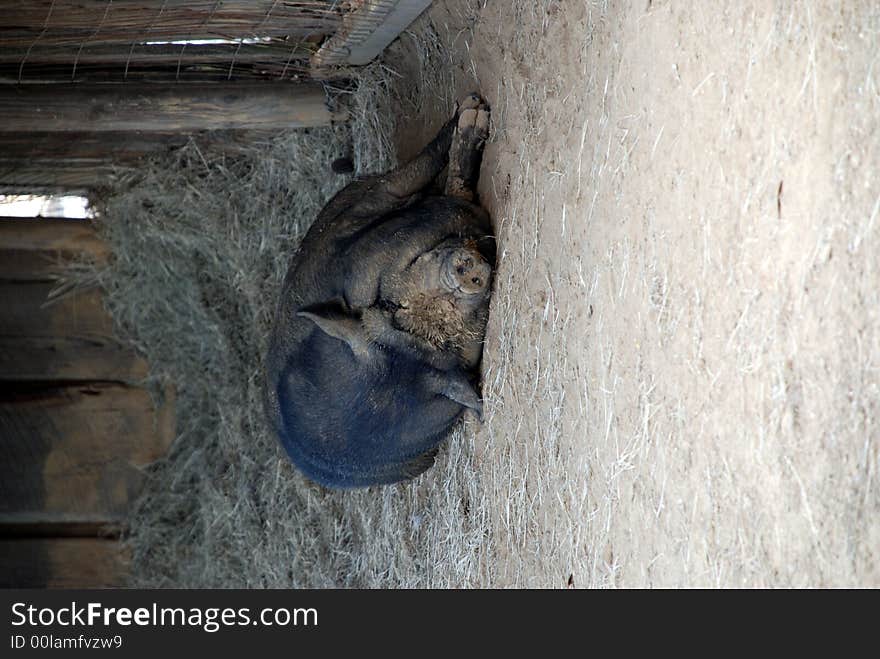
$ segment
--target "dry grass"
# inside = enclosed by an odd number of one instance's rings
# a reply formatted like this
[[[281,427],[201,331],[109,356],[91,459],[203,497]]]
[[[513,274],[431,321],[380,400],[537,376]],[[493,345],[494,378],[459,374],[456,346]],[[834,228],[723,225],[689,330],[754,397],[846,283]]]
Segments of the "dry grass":
[[[109,269],[96,272],[89,268],[74,274],[80,283],[98,281],[108,292],[108,304],[122,331],[148,356],[156,379],[176,385],[179,435],[168,457],[151,470],[148,486],[131,519],[128,539],[134,554],[133,583],[144,587],[204,587],[451,586],[480,582],[479,559],[485,543],[486,513],[479,506],[469,441],[458,436],[436,469],[413,484],[359,492],[330,493],[310,484],[294,470],[264,423],[260,395],[262,363],[281,280],[301,235],[328,197],[346,181],[329,173],[331,160],[352,150],[361,171],[385,170],[393,159],[388,147],[394,117],[375,110],[387,105],[388,71],[379,67],[362,73],[362,88],[352,96],[355,119],[353,127],[285,132],[262,144],[218,148],[194,141],[168,159],[151,160],[100,204],[100,230],[113,246],[115,258]]]
[[[475,443],[495,542],[490,584],[562,586],[571,573],[576,586],[780,586],[877,585],[880,494],[874,482],[878,463],[878,250],[872,249],[878,205],[878,96],[872,57],[880,36],[877,10],[822,6],[790,11],[735,3],[712,10],[656,3],[622,11],[602,3],[449,3],[434,8],[432,30],[447,45],[459,40],[450,64],[456,90],[479,86],[493,103],[495,134],[484,161],[482,194],[496,221],[501,255],[484,360],[487,424]]]
[[[158,467],[131,530],[139,583],[151,586],[564,586],[571,574],[576,586],[835,586],[880,584],[880,490],[877,486],[880,352],[877,229],[880,96],[874,62],[880,31],[880,14],[868,8],[770,8],[761,3],[677,6],[657,2],[624,11],[603,4],[439,2],[389,53],[384,82],[369,86],[388,108],[391,79],[401,156],[423,143],[463,92],[479,88],[492,102],[494,126],[482,169],[481,196],[496,221],[500,255],[483,367],[487,422],[455,434],[434,469],[409,485],[334,495],[309,485],[291,469],[263,426],[256,392],[268,321],[288,255],[309,218],[338,184],[324,173],[348,135],[318,131],[279,137],[259,151],[229,161],[188,146],[172,170],[163,162],[140,183],[107,203],[105,228],[121,256],[113,271],[103,274],[116,314],[163,372],[178,384],[182,433],[170,458]],[[389,145],[390,126],[363,128],[383,114],[366,111],[353,133],[360,169],[384,165],[370,154]],[[386,136],[366,147],[365,135]]]

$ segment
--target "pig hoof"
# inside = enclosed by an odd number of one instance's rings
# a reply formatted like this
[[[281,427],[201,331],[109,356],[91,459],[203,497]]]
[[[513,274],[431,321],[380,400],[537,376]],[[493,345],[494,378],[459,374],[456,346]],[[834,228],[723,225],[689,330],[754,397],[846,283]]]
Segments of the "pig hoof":
[[[461,100],[459,104],[459,112],[469,109],[476,109],[482,106],[485,106],[485,103],[478,93],[470,93]]]
[[[469,201],[474,201],[482,149],[489,136],[490,112],[488,105],[482,98],[475,94],[471,94],[463,100],[459,107],[458,120],[449,153],[449,167],[445,192],[447,196],[457,197]]]
[[[462,138],[466,138],[473,142],[479,140],[483,141],[487,139],[489,134],[489,112],[484,109],[466,109],[459,114],[458,131]]]
[[[481,425],[485,423],[485,418],[483,402],[481,399],[477,408],[472,409],[472,411]]]
[[[473,130],[482,140],[488,137],[490,110],[487,102],[480,96],[476,93],[471,93],[464,98],[460,103],[458,109],[459,119],[457,128],[460,134]]]

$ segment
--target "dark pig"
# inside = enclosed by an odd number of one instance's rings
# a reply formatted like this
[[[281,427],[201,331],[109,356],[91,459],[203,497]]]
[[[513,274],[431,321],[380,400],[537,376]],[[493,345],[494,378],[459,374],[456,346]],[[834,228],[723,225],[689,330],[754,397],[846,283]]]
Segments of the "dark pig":
[[[488,109],[478,95],[470,95],[430,144],[408,164],[385,175],[356,180],[331,199],[310,228],[294,256],[283,285],[266,362],[265,403],[269,421],[295,465],[310,478],[328,487],[359,487],[396,482],[416,476],[432,465],[438,447],[467,408],[482,416],[482,404],[473,383],[485,326],[495,243],[487,213],[472,202],[482,148],[488,133]],[[425,191],[449,162],[445,195],[431,196]],[[442,325],[444,307],[459,320]],[[413,323],[414,311],[423,318]]]

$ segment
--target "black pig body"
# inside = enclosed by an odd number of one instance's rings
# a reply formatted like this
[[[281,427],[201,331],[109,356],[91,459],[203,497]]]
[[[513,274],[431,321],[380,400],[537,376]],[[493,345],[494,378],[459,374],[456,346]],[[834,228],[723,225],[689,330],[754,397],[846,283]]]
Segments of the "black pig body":
[[[432,465],[437,448],[467,408],[482,416],[482,404],[472,383],[477,359],[462,359],[454,349],[445,349],[396,324],[394,315],[406,302],[393,295],[418,257],[452,243],[465,242],[489,264],[494,264],[494,244],[488,214],[471,201],[481,149],[488,126],[488,113],[479,97],[472,95],[462,105],[462,110],[412,162],[386,175],[355,181],[337,194],[322,210],[295,255],[284,282],[266,365],[265,402],[270,423],[293,461],[308,477],[328,487],[358,487],[395,482],[415,476]],[[472,293],[462,315],[481,319],[479,341],[484,333],[489,290],[476,299]],[[423,193],[448,162],[451,148],[455,157],[445,195],[431,196]],[[448,304],[455,306],[457,298],[450,294]]]

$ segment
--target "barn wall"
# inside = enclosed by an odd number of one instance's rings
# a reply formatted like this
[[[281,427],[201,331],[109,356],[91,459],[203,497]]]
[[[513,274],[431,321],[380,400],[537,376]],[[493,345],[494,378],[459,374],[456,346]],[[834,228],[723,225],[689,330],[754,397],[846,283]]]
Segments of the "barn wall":
[[[174,436],[173,393],[170,389],[161,404],[137,384],[149,373],[147,363],[131,348],[117,338],[99,289],[57,295],[59,268],[71,258],[107,259],[110,252],[87,221],[0,218],[0,338],[0,586],[108,586],[124,584],[126,553],[117,538],[125,522],[127,510],[140,489],[147,466],[164,455]]]
[[[144,157],[183,145],[193,133],[207,133],[230,144],[289,128],[325,125],[347,119],[344,110],[329,102],[326,87],[314,81],[337,76],[330,65],[360,64],[343,57],[355,51],[363,62],[377,54],[428,4],[425,0],[366,0],[344,15],[338,1],[210,0],[49,0],[0,2],[0,194],[102,194],[119,172],[135,168]],[[119,540],[129,507],[140,490],[146,466],[164,455],[174,437],[173,390],[167,390],[159,403],[137,384],[149,373],[148,364],[117,337],[99,289],[57,295],[59,265],[72,258],[108,259],[111,254],[87,222],[0,218],[0,378],[0,586],[108,587],[125,583],[127,556]]]
[[[54,0],[50,2],[7,3],[0,32],[0,194],[95,194],[111,185],[115,174],[136,167],[143,157],[183,145],[192,133],[208,133],[231,144],[286,128],[327,124],[344,118],[327,107],[324,90],[304,77],[310,55],[325,35],[337,29],[340,15],[325,2],[154,2],[115,0]],[[168,388],[160,401],[139,385],[149,373],[148,364],[117,335],[98,288],[58,296],[58,273],[69,259],[107,260],[110,251],[87,221],[0,218],[0,369],[0,587],[21,586],[109,587],[125,584],[128,557],[120,540],[131,504],[140,492],[148,465],[164,455],[174,437],[174,391]],[[222,42],[203,44],[167,42],[221,38]]]

